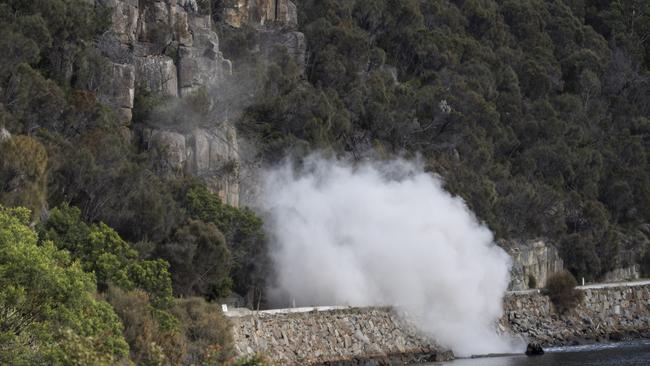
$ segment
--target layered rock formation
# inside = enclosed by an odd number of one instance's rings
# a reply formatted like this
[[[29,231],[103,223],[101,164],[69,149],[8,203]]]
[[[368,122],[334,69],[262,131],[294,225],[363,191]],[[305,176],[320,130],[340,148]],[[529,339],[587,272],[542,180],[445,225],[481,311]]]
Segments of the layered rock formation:
[[[200,8],[197,0],[93,0],[112,9],[112,26],[110,32],[97,41],[97,47],[111,62],[105,69],[96,71],[101,80],[98,97],[101,102],[113,109],[124,126],[131,126],[136,93],[146,92],[173,98],[183,98],[200,91],[207,91],[213,102],[228,94],[229,85],[237,81],[230,80],[233,66],[220,52],[218,35],[214,31],[210,12]],[[240,158],[236,130],[228,120],[230,112],[227,107],[222,107],[208,123],[181,123],[177,126],[161,125],[136,126],[131,129],[139,133],[145,149],[156,150],[166,173],[195,175],[202,178],[211,190],[219,194],[226,203],[235,206],[239,205],[239,176]],[[301,70],[305,69],[306,47],[305,35],[297,31],[297,11],[294,2],[287,0],[226,0],[214,4],[213,15],[230,26],[239,27],[245,24],[257,29],[261,57],[268,53],[277,45],[283,46],[296,61]]]
[[[528,289],[531,282],[534,282],[536,288],[543,288],[549,276],[563,270],[563,262],[556,248],[542,240],[536,240],[523,242],[509,241],[500,243],[502,247],[506,250],[513,260],[511,272],[511,277],[510,290],[515,291]]]
[[[124,125],[130,125],[136,92],[146,91],[169,97],[185,97],[201,89],[218,90],[225,87],[226,80],[232,72],[232,65],[219,50],[219,37],[212,29],[212,17],[200,13],[196,1],[183,0],[96,0],[112,9],[112,27],[110,33],[98,41],[98,48],[112,61],[105,71],[104,80],[98,94],[100,101],[113,109]],[[174,126],[138,128],[141,133],[145,149],[157,149],[165,171],[180,174],[190,174],[203,178],[211,190],[219,194],[223,201],[234,206],[239,206],[239,152],[236,131],[226,118],[214,120],[203,126],[189,129],[182,123],[178,126]]]
[[[113,62],[113,68],[107,79],[115,82],[106,84],[100,93],[107,104],[127,109],[133,108],[133,91],[137,87],[171,96],[187,95],[201,87],[219,87],[231,72],[232,65],[219,50],[219,37],[212,29],[212,20],[210,16],[199,13],[195,4],[186,0],[96,0],[113,9],[111,33],[99,43],[99,48]]]
[[[148,149],[163,149],[162,153],[165,157],[162,162],[164,172],[191,174],[202,178],[213,191],[220,197],[221,201],[229,204],[235,207],[239,207],[239,164],[240,158],[236,132],[230,124],[222,124],[213,128],[207,129],[196,128],[186,133],[159,129],[144,129],[142,134],[145,145]]]
[[[286,47],[289,55],[293,57],[300,69],[304,72],[306,60],[306,39],[303,33],[297,31],[298,21],[297,8],[294,2],[290,0],[224,0],[218,11],[223,22],[233,27],[237,28],[247,25],[256,29],[259,35],[258,49],[265,55],[278,45]]]
[[[298,24],[296,4],[290,0],[222,0],[222,19],[231,26],[239,27],[245,24],[254,25],[265,25],[272,23],[294,27]]]

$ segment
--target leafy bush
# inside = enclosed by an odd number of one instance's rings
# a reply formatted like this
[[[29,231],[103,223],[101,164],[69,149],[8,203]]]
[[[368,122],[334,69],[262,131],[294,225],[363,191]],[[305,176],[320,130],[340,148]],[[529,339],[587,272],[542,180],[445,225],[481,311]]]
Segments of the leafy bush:
[[[138,288],[147,292],[151,297],[153,304],[160,309],[165,309],[171,306],[172,296],[171,276],[168,270],[170,264],[161,260],[143,260],[139,259],[138,253],[112,229],[103,223],[91,225],[87,225],[81,218],[81,211],[77,208],[64,205],[51,211],[48,218],[38,226],[41,241],[51,241],[61,248],[69,251],[73,258],[80,260],[81,264],[86,271],[95,273],[98,282],[104,290],[111,284],[129,290]]]
[[[46,364],[83,364],[112,365],[124,359],[128,352],[128,346],[122,335],[122,325],[110,305],[95,297],[95,281],[92,274],[84,272],[78,262],[72,260],[67,252],[56,248],[52,241],[45,241],[38,245],[36,232],[28,226],[30,213],[27,209],[7,209],[0,205],[0,293],[0,364],[15,365]]]
[[[45,206],[46,192],[46,182],[47,178],[46,169],[48,161],[48,155],[43,145],[32,137],[20,135],[0,143],[0,202],[12,206],[22,205],[31,209],[37,216],[40,212],[41,208]]]
[[[229,252],[229,265],[233,288],[237,292],[244,296],[248,295],[251,306],[256,306],[263,302],[263,292],[266,285],[265,279],[270,271],[267,254],[267,243],[263,228],[262,220],[249,209],[238,209],[222,203],[218,196],[208,191],[205,186],[195,181],[186,181],[177,191],[178,200],[187,211],[188,215],[194,219],[214,224],[223,235]]]
[[[105,296],[107,300],[113,307],[124,325],[124,336],[130,347],[130,359],[138,365],[155,365],[180,364],[187,351],[187,347],[185,338],[178,328],[178,324],[171,329],[161,322],[155,308],[151,306],[148,293],[140,290],[125,291],[116,287],[110,287]]]
[[[234,355],[233,342],[230,329],[231,325],[218,305],[207,302],[201,298],[176,299],[172,312],[180,320],[180,328],[186,339],[187,351],[182,362],[187,365],[221,365]]]
[[[170,262],[173,275],[174,292],[179,296],[188,296],[199,295],[208,298],[216,298],[228,296],[230,290],[231,282],[229,275],[230,269],[230,252],[226,244],[224,236],[214,224],[190,219],[186,224],[178,228],[170,240],[159,247],[158,255]]]
[[[240,359],[235,362],[233,366],[268,366],[272,365],[270,363],[264,356],[258,354],[249,357],[245,357]]]
[[[549,298],[554,305],[558,313],[563,314],[575,308],[584,299],[584,293],[576,289],[577,283],[575,279],[571,273],[567,271],[563,271],[552,275],[548,278],[544,292]]]

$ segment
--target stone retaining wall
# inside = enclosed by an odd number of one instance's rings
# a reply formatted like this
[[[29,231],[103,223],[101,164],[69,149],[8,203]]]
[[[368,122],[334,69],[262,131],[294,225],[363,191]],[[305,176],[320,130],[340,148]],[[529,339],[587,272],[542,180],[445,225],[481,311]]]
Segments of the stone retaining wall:
[[[440,347],[420,336],[416,330],[406,324],[389,308],[349,308],[297,313],[257,313],[249,315],[231,317],[236,348],[240,355],[262,353],[269,357],[276,365],[291,366],[326,365],[330,366],[359,365],[392,365],[447,360],[453,357],[451,353],[442,351]]]
[[[236,348],[240,355],[259,353],[267,355],[278,366],[302,366],[394,365],[450,359],[453,355],[427,339],[406,323],[391,308],[324,308],[319,311],[285,310],[262,312],[227,312],[233,323],[233,332]],[[499,324],[501,331],[521,335],[529,341],[538,342],[545,346],[571,344],[575,342],[617,340],[626,337],[646,337],[650,332],[650,284],[582,290],[586,293],[584,302],[573,312],[559,317],[548,298],[535,291],[508,294],[504,300],[504,315]]]
[[[552,305],[547,297],[537,293],[509,294],[504,301],[505,315],[501,322],[502,326],[533,341],[546,345],[562,345],[586,341],[594,341],[619,340],[623,337],[645,337],[650,330],[650,285],[640,285],[636,286],[623,286],[581,290],[585,293],[584,301],[573,311],[561,316],[554,311]]]

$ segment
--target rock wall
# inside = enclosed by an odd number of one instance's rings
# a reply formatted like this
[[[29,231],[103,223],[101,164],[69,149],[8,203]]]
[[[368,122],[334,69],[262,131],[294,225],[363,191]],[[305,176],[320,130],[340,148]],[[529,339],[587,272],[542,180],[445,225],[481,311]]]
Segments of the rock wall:
[[[535,279],[535,288],[543,288],[549,276],[563,270],[563,262],[556,248],[542,240],[535,240],[531,241],[506,241],[499,243],[508,253],[511,256],[513,263],[511,271],[511,281],[509,289],[513,291],[525,290],[529,288],[529,281],[531,277]]]
[[[222,18],[225,22],[234,27],[240,27],[245,24],[256,26],[263,26],[269,23],[275,23],[291,27],[295,27],[298,23],[296,6],[294,2],[290,0],[222,0]]]
[[[219,36],[213,31],[211,16],[200,14],[196,1],[188,0],[95,0],[112,9],[112,26],[109,32],[97,42],[99,50],[111,61],[106,70],[97,71],[105,74],[98,95],[100,101],[113,109],[121,122],[126,126],[131,124],[136,91],[147,91],[169,97],[184,97],[202,88],[213,90],[226,89],[227,78],[232,74],[232,66],[229,60],[225,59],[219,49]],[[221,118],[204,127],[187,131],[186,126],[138,127],[145,150],[157,150],[163,173],[190,174],[203,178],[210,190],[218,194],[225,203],[237,207],[239,203],[239,150],[236,131],[226,118]]]
[[[504,327],[513,333],[522,335],[529,340],[538,342],[545,346],[552,345],[563,345],[586,340],[591,341],[619,340],[623,337],[647,337],[650,330],[650,285],[646,284],[632,286],[623,286],[581,290],[585,295],[584,301],[574,311],[561,316],[556,313],[548,298],[536,292],[528,293],[511,294],[506,297],[504,303],[505,314],[501,322]]]
[[[236,130],[229,124],[221,124],[211,128],[196,128],[189,132],[181,132],[159,129],[144,129],[142,134],[144,146],[150,150],[156,149],[165,157],[161,161],[161,170],[174,174],[190,174],[202,178],[212,190],[220,197],[221,201],[235,207],[239,207],[239,164],[240,158]]]
[[[625,281],[636,280],[641,277],[640,270],[640,266],[637,264],[636,264],[623,268],[618,268],[608,272],[604,274],[601,280],[603,282],[612,282]]]
[[[233,324],[233,334],[237,352],[241,355],[260,353],[267,355],[277,365],[288,366],[329,365],[402,365],[409,362],[452,359],[453,355],[422,335],[390,308],[324,308],[320,309],[290,309],[260,312],[238,310],[226,312]],[[596,289],[584,289],[585,301],[573,312],[561,316],[556,313],[547,297],[535,291],[508,293],[504,299],[504,314],[498,325],[501,331],[521,336],[530,341],[538,342],[545,346],[571,344],[575,342],[592,341],[619,340],[625,337],[646,337],[650,335],[650,284],[646,282],[628,286],[613,286]]]
[[[108,82],[100,89],[100,96],[107,105],[128,109],[133,107],[134,89],[138,87],[169,96],[180,96],[188,94],[200,87],[219,87],[231,73],[232,64],[219,52],[219,37],[212,29],[212,21],[210,16],[201,14],[193,3],[185,0],[95,0],[112,9],[112,26],[110,32],[98,42],[98,47],[111,61],[114,69],[107,78]]]
[[[88,0],[112,8],[112,25],[109,32],[97,40],[97,48],[111,61],[105,69],[96,70],[97,78],[102,80],[97,94],[100,101],[111,108],[124,126],[131,126],[136,93],[145,91],[173,98],[182,98],[201,90],[207,91],[213,105],[229,94],[236,81],[232,79],[232,62],[224,58],[219,47],[219,38],[214,29],[213,18],[200,8],[197,0]],[[164,173],[191,174],[202,178],[210,190],[219,194],[223,201],[235,207],[239,205],[240,169],[241,161],[236,130],[228,119],[237,114],[225,105],[216,108],[214,121],[201,124],[201,128],[182,126],[133,126],[145,149],[156,150]],[[284,46],[304,73],[307,46],[305,36],[297,30],[297,10],[294,2],[289,0],[226,0],[215,3],[218,19],[236,27],[246,24],[257,28],[260,57],[266,57],[276,45]]]
[[[331,365],[400,365],[416,362],[443,361],[451,359],[453,355],[420,335],[416,330],[405,323],[390,308],[341,308],[301,312],[261,312],[231,315],[236,350],[242,355],[260,353],[267,355],[275,365],[290,366]]]

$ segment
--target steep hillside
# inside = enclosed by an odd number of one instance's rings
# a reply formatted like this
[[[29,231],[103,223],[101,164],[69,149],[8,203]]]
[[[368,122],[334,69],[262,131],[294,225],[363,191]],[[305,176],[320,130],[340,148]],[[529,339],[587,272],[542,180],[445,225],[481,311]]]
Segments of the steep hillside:
[[[246,112],[241,129],[266,143],[261,154],[267,157],[281,156],[285,150],[332,149],[360,158],[371,148],[384,157],[395,153],[422,154],[430,170],[444,176],[449,190],[465,199],[480,218],[503,239],[544,237],[558,244],[567,267],[578,276],[595,280],[614,268],[627,267],[640,260],[648,246],[650,203],[647,154],[649,125],[650,5],[643,1],[393,1],[389,0],[303,1],[298,3],[300,29],[305,33],[309,47],[305,79],[287,63],[277,62],[281,71],[268,78],[264,93]],[[226,54],[237,64],[241,56],[225,47]]]
[[[429,171],[443,176],[448,190],[463,198],[503,243],[543,239],[558,246],[563,262],[575,276],[593,280],[613,277],[640,263],[643,274],[650,275],[650,3],[643,0],[255,0],[0,0],[0,206],[0,244],[14,255],[40,258],[27,269],[35,281],[0,287],[0,304],[23,320],[0,318],[0,337],[9,347],[0,346],[0,363],[25,364],[60,360],[59,348],[85,363],[108,364],[118,361],[155,364],[222,363],[232,355],[224,323],[206,300],[224,299],[254,307],[265,306],[264,288],[270,273],[261,219],[244,206],[254,200],[256,168],[291,156],[297,160],[315,150],[355,159],[420,156]],[[65,319],[48,305],[67,294],[61,286],[77,275],[82,292],[68,305]],[[52,285],[36,314],[21,294],[42,284]],[[20,355],[27,342],[42,342],[41,354]],[[104,342],[93,343],[102,328],[112,335]],[[72,346],[88,344],[89,354]],[[96,327],[80,321],[85,315]]]

